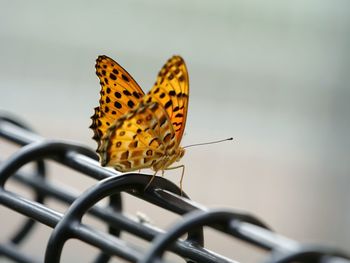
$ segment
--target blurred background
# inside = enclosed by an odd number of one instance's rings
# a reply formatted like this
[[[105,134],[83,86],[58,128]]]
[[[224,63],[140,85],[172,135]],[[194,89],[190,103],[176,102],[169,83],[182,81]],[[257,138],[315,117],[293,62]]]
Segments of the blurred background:
[[[146,92],[150,89],[161,66],[173,54],[180,54],[187,63],[190,79],[190,102],[186,130],[182,145],[234,137],[234,141],[188,149],[182,162],[186,167],[184,189],[192,199],[209,207],[227,207],[247,211],[258,216],[279,233],[302,242],[332,245],[350,252],[350,139],[349,105],[350,91],[350,2],[345,0],[325,1],[160,1],[126,1],[1,1],[0,20],[0,108],[23,118],[45,137],[74,140],[96,148],[89,125],[94,106],[98,105],[100,87],[94,68],[96,56],[104,54],[116,59],[138,82]],[[257,262],[266,256],[254,248],[209,231],[208,247],[242,262]],[[51,178],[81,193],[96,182],[50,162]],[[130,214],[146,211],[153,223],[167,228],[177,219],[155,207],[149,208],[137,200],[125,195],[126,209]],[[64,262],[88,262],[97,250],[73,241],[65,247]],[[41,258],[51,229],[41,226],[42,230],[34,238],[35,242],[26,243],[22,249]],[[17,214],[1,206],[0,211],[1,220],[11,227],[20,221]],[[0,140],[1,159],[18,149]],[[180,178],[180,171],[168,171],[165,176],[177,184]],[[51,204],[64,213],[66,206]],[[6,240],[6,230],[0,238]]]

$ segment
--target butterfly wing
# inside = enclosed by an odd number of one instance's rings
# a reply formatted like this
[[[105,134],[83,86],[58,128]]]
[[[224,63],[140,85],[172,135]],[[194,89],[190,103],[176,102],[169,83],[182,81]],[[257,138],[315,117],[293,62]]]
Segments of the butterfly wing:
[[[164,157],[167,151],[175,146],[175,132],[165,109],[157,102],[153,101],[147,102],[147,95],[144,101],[140,102],[137,107],[121,117],[113,125],[108,128],[106,135],[102,137],[101,152],[101,162],[103,166],[111,166],[120,171],[125,172],[145,168],[151,168]]]
[[[178,157],[176,153],[184,131],[187,114],[189,89],[189,84],[187,68],[181,57],[175,56],[168,60],[159,73],[156,83],[146,97],[139,86],[126,71],[113,60],[105,56],[97,58],[96,71],[101,83],[101,92],[100,106],[95,109],[95,113],[92,117],[93,123],[91,127],[95,132],[94,138],[98,144],[97,152],[99,152],[102,166],[111,166],[120,171],[125,172],[145,168],[152,168],[157,171],[167,168]]]
[[[90,127],[94,132],[93,138],[98,144],[97,152],[100,152],[101,140],[104,135],[105,135],[107,130],[116,120],[135,107],[143,97],[144,93],[136,81],[132,78],[128,72],[112,59],[106,56],[99,56],[96,61],[96,73],[100,81],[101,87],[100,95],[101,95],[99,102],[101,104],[93,110],[95,110],[94,114],[91,118],[93,123]]]
[[[186,122],[188,105],[189,91],[189,80],[187,67],[183,59],[179,56],[172,56],[162,68],[159,73],[155,84],[149,93],[151,95],[152,99],[160,103],[166,111],[169,117],[176,135],[177,141],[175,148],[180,144],[184,131]]]

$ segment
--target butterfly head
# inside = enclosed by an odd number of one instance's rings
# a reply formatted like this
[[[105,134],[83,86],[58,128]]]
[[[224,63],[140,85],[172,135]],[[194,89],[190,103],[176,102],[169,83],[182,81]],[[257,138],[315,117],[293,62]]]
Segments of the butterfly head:
[[[181,160],[180,159],[184,156],[185,152],[185,149],[181,147],[178,147],[176,151],[175,152],[176,159],[175,159],[177,162]]]

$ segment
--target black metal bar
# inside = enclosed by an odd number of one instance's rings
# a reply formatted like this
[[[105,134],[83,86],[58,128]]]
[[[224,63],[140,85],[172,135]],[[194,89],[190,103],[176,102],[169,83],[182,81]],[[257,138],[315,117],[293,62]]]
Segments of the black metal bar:
[[[22,223],[22,227],[18,228],[17,232],[14,233],[10,239],[10,242],[14,244],[18,244],[26,238],[33,228],[36,222],[29,218]],[[17,119],[9,114],[2,114],[0,117],[0,125],[5,124],[16,125],[14,126],[22,128],[21,130],[29,132],[34,134],[33,129],[27,124]],[[46,175],[46,169],[44,161],[40,160],[36,162],[36,172],[33,174],[37,177],[44,178]],[[44,203],[45,196],[40,193],[34,188],[34,200],[40,203]]]
[[[37,134],[25,123],[14,116],[11,115],[7,113],[4,113],[0,112],[0,136],[10,141],[20,145],[22,146],[33,142],[37,142],[44,139],[44,138]]]
[[[53,228],[60,222],[63,220],[63,215],[36,202],[25,199],[13,193],[3,190],[0,193],[0,200],[2,204],[19,212],[22,214],[34,219],[39,222]],[[73,224],[69,226],[75,226],[72,231],[74,237],[99,248],[106,252],[110,253],[112,255],[117,255],[129,260],[140,254],[140,250],[129,250],[125,253],[125,242],[115,238],[100,231],[91,229],[90,227],[82,224]],[[189,250],[188,247],[179,244],[180,249]],[[212,257],[208,251],[203,257],[204,258]],[[220,261],[220,256],[218,256],[219,261],[209,261],[212,262],[232,262],[230,261]],[[54,262],[55,257],[51,256],[49,262]],[[1,245],[2,249],[5,250],[5,246]],[[65,232],[64,235],[69,234],[69,232]]]
[[[293,240],[289,239],[267,229],[260,226],[251,224],[244,221],[234,221],[229,221],[229,232],[235,232],[235,235],[243,240],[247,241],[260,247],[264,248],[268,250],[289,251],[296,251],[300,244]]]
[[[345,262],[350,262],[349,256],[345,253],[330,248],[308,247],[273,232],[260,219],[245,213],[234,211],[211,211],[189,199],[185,193],[182,197],[181,192],[176,185],[161,177],[156,177],[150,186],[144,190],[150,179],[149,175],[132,173],[123,174],[102,168],[97,161],[97,155],[90,149],[82,145],[72,142],[52,140],[46,140],[32,131],[27,125],[11,116],[0,114],[0,136],[23,147],[0,165],[0,204],[1,204],[30,218],[9,243],[0,244],[0,255],[10,258],[17,262],[33,263],[37,261],[19,251],[15,243],[21,242],[28,234],[32,228],[34,221],[54,228],[46,249],[46,262],[59,262],[60,255],[64,244],[69,238],[76,238],[84,242],[99,248],[101,252],[97,256],[94,262],[99,263],[108,262],[111,256],[117,256],[132,262],[140,261],[151,262],[160,262],[162,253],[167,249],[181,256],[188,262],[219,262],[225,263],[234,261],[205,249],[202,245],[204,240],[202,229],[203,225],[208,225],[222,232],[271,252],[267,262],[275,263],[285,263],[293,261],[308,262],[324,262],[328,259],[340,258]],[[125,192],[165,209],[184,216],[182,220],[167,232],[135,220],[123,214],[120,193]],[[72,193],[53,184],[43,177],[46,173],[43,159],[51,159],[86,175],[101,181],[80,195]],[[35,191],[34,202],[4,189],[5,182],[11,177]],[[154,241],[150,251],[146,251],[118,237],[121,231],[125,231],[149,241]],[[92,227],[82,224],[81,219],[87,212],[105,222],[108,227],[108,233],[97,230]],[[52,197],[70,205],[67,211],[64,215],[46,207],[43,202],[46,197]],[[28,162],[37,162],[36,169],[29,175],[17,170]],[[110,202],[106,208],[95,204],[104,197],[110,197]],[[178,240],[179,235],[188,233],[188,238],[184,240]]]
[[[94,206],[88,211],[93,215],[103,220],[111,226],[118,227],[124,231],[128,232],[146,240],[151,241],[156,236],[162,232],[158,229],[147,225],[141,224],[131,218],[127,217],[122,214],[115,213],[110,209]],[[46,181],[42,181],[38,178],[22,174],[23,173],[17,173],[13,178],[36,189],[43,194],[52,197],[69,204],[73,202],[78,196],[70,193],[63,189],[53,185]],[[185,211],[190,211],[198,209],[205,209],[192,201],[184,198],[180,201],[175,197],[179,198],[178,196],[166,191],[162,189],[154,189],[154,190],[162,201],[161,203],[165,203],[167,199],[172,202],[169,203],[175,203],[171,206],[179,205],[178,206],[182,207],[181,215],[185,209]],[[219,255],[213,256],[209,250],[205,250],[201,248],[197,248],[201,255],[197,257],[199,261],[204,261],[211,257],[216,262],[230,262],[232,261]],[[173,251],[189,251],[183,253],[191,253],[194,248],[187,243],[183,242],[178,242]],[[165,180],[162,178],[157,178],[154,180]],[[214,261],[205,261],[209,263]],[[137,178],[141,175],[137,174]],[[147,175],[146,179],[148,179]]]
[[[239,224],[243,222],[246,226],[251,227],[251,223],[257,223],[254,227],[256,231],[264,231],[261,233],[257,232],[256,237],[260,234],[267,236],[268,230],[259,226],[260,222],[254,222],[255,220],[248,215],[235,212],[236,211],[214,209],[210,211],[201,211],[197,210],[187,214],[180,222],[163,234],[158,236],[153,242],[153,245],[147,253],[139,262],[142,263],[148,263],[161,262],[161,258],[165,251],[170,248],[175,241],[190,229],[205,226],[209,226],[238,238],[242,238],[242,225]],[[280,238],[275,240],[283,243],[272,242],[268,242],[275,245],[270,247],[268,245],[264,246],[268,249],[273,250],[273,256],[269,262],[274,263],[305,262],[321,262],[323,258],[328,257],[346,258],[349,259],[349,255],[334,249],[329,248],[325,248],[304,246],[290,240]],[[244,236],[243,240],[250,241],[254,240]],[[253,243],[261,243],[261,241]]]
[[[1,190],[0,193],[0,200],[2,204],[38,221],[39,222],[44,224],[53,228],[63,219],[63,215],[36,202],[25,199],[12,193],[5,190]],[[89,227],[81,224],[79,227],[74,229],[74,233],[76,237],[92,245],[94,245],[105,251],[118,255],[119,252],[125,249],[125,244],[117,239],[113,239],[113,237],[97,230],[93,230]],[[134,253],[140,253],[136,251],[132,251],[126,259],[133,256]],[[50,259],[54,261],[54,258]]]
[[[12,163],[14,159],[17,163],[17,165],[22,165],[29,161],[32,157],[33,159],[38,158],[37,153],[43,157],[47,154],[50,157],[60,161],[65,160],[65,158],[59,158],[56,155],[61,153],[61,149],[55,149],[55,145],[64,148],[67,144],[59,142],[46,141],[42,141],[38,143],[32,143],[30,148],[28,145],[29,150],[27,149],[21,151],[24,151],[8,161]],[[76,159],[82,161],[82,163],[71,161],[70,163],[74,168],[79,169],[89,170],[92,166],[94,171],[97,167],[97,169],[100,173],[105,174],[106,170],[102,168],[93,161],[88,162],[89,166],[86,166],[86,157],[75,153],[75,152],[63,149],[62,148],[62,152],[66,153],[71,155],[71,157],[76,157]],[[3,166],[2,174],[7,177],[16,170],[12,168],[16,165],[10,165],[6,166],[7,165]],[[182,209],[178,209],[178,204],[175,206],[173,206],[175,211],[182,214],[188,211]],[[155,200],[160,204],[167,205],[167,202],[163,200],[163,201],[156,198]],[[68,145],[75,151],[75,145]],[[175,188],[178,194],[180,191],[176,185]],[[198,238],[202,236],[196,235],[192,237],[199,239]],[[208,255],[208,251],[204,251],[207,252],[201,254]],[[135,191],[131,191],[132,194],[137,194]],[[73,158],[67,158],[70,160],[76,160]],[[191,206],[184,206],[188,208]],[[147,175],[147,181],[149,178]],[[196,209],[193,206],[192,209]],[[221,257],[215,257],[219,259]],[[167,183],[169,181],[164,181]],[[27,157],[29,160],[26,160]],[[91,173],[91,169],[89,172]],[[51,150],[54,149],[54,151]],[[16,168],[19,169],[19,167]],[[197,241],[200,242],[200,240]]]
[[[0,204],[1,204],[30,218],[32,218],[41,223],[53,228],[61,218],[62,216],[61,214],[39,203],[24,198],[11,192],[7,191],[0,187]]]
[[[94,215],[102,219],[111,226],[115,226],[147,240],[152,240],[156,235],[160,233],[159,230],[153,229],[145,225],[141,225],[122,215],[113,213],[111,210],[97,207],[94,207],[88,211]],[[70,194],[46,181],[42,181],[38,178],[24,175],[18,172],[13,178],[24,183],[31,186],[47,196],[54,197],[64,202],[71,203],[77,198],[77,196]],[[181,214],[197,209],[201,209],[203,208],[189,199],[181,198],[177,195],[175,195],[162,189],[154,189],[155,193],[158,198],[151,197],[153,203],[158,203],[165,207],[172,207],[173,210]],[[198,258],[203,261],[209,258],[214,258],[216,262],[230,262],[232,261],[219,256],[213,256],[209,250],[203,250]],[[185,243],[178,243],[179,250],[186,250],[191,251],[194,249]],[[144,176],[146,177],[144,181],[148,183],[149,177],[148,175],[137,174],[137,178]],[[180,193],[180,191],[176,185],[172,185],[172,189]],[[138,192],[132,191],[129,192],[135,196],[139,196]],[[154,180],[163,180],[170,183],[163,178],[157,178]],[[158,185],[162,185],[162,183],[155,183]],[[97,168],[105,170],[104,168],[99,167]],[[205,261],[209,263],[214,261]],[[95,166],[96,162],[92,162]],[[142,198],[146,200],[146,196]],[[166,203],[168,199],[170,203]],[[143,187],[141,187],[142,191]]]
[[[138,262],[145,263],[160,262],[161,257],[167,248],[171,247],[172,243],[191,229],[195,229],[206,225],[213,227],[223,232],[229,233],[234,236],[236,236],[236,228],[230,229],[231,224],[229,223],[232,221],[249,221],[253,223],[261,224],[249,215],[234,212],[230,211],[214,210],[212,211],[194,211],[185,216],[180,222],[170,229],[165,233],[159,236],[154,240],[153,245],[146,255]]]
[[[52,210],[40,204],[33,201],[27,200],[5,190],[1,190],[0,193],[0,201],[8,207],[12,208],[21,213],[35,219],[37,221],[53,228],[61,221],[62,221],[63,215]],[[125,250],[125,244],[117,239],[113,239],[112,236],[106,234],[97,230],[93,230],[89,227],[84,225],[80,225],[79,228],[73,229],[76,237],[92,245],[94,245],[105,251],[112,253],[117,254]],[[133,258],[133,255],[139,253],[138,251],[129,251],[128,257],[125,259]],[[121,255],[126,255],[124,251]],[[51,258],[52,262],[55,258]]]
[[[103,249],[104,252],[112,255],[116,255],[121,258],[134,262],[138,259],[142,257],[143,253],[142,249],[130,243],[103,232],[97,230],[85,225],[79,224],[69,224],[65,230],[71,229],[70,234],[78,239],[98,248]],[[69,234],[64,232],[55,231],[56,229],[52,233],[51,237],[59,241],[54,244],[59,246],[57,247],[52,247],[50,241],[48,243],[46,252],[45,257],[45,262],[51,263],[58,262],[60,257],[61,251],[63,247],[59,244],[65,239],[59,239]],[[59,225],[65,219],[63,218]]]
[[[34,142],[28,145],[24,146],[18,151],[16,153],[9,157],[9,159],[0,166],[0,185],[4,187],[6,180],[20,168],[24,165],[33,161],[41,160],[45,158],[51,158],[57,160],[64,160],[67,153],[72,151],[80,153],[93,158],[96,156],[91,150],[81,145],[75,143],[71,143],[62,141],[44,140],[38,142]]]
[[[66,213],[64,217],[55,228],[50,238],[46,251],[45,262],[59,262],[60,254],[66,241],[71,238],[79,238],[71,233],[73,232],[71,226],[76,226],[80,224],[82,216],[98,202],[105,197],[128,189],[132,189],[137,192],[144,191],[145,186],[147,186],[149,182],[149,177],[141,174],[134,174],[130,173],[105,179],[101,181],[84,193],[77,199],[75,200]],[[151,194],[154,190],[154,184],[158,187],[162,187],[168,190],[177,191],[180,195],[181,191],[178,187],[172,184],[169,184],[169,181],[157,177],[151,185],[147,188],[146,192]],[[190,233],[195,233],[191,236],[199,237],[198,243],[202,243],[203,237],[197,232],[202,230],[197,228],[197,229],[187,231]],[[186,249],[177,251],[180,255],[186,253]],[[53,261],[52,259],[56,259],[58,261]],[[191,257],[191,254],[186,256]]]

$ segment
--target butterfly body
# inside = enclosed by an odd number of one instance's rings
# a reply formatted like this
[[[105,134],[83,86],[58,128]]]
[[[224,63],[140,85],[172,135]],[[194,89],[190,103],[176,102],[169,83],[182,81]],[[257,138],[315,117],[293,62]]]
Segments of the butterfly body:
[[[168,60],[159,73],[155,84],[148,94],[144,95],[143,91],[132,77],[116,62],[106,56],[101,56],[97,59],[96,72],[100,80],[101,88],[100,106],[95,109],[90,128],[94,131],[94,138],[98,145],[97,151],[99,155],[102,166],[110,166],[121,172],[127,172],[151,167],[155,172],[171,169],[171,165],[183,157],[185,150],[179,145],[184,131],[187,113],[189,89],[187,69],[181,57],[175,56]]]

